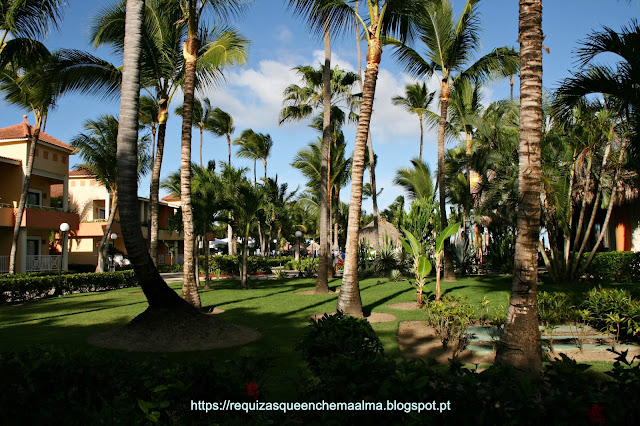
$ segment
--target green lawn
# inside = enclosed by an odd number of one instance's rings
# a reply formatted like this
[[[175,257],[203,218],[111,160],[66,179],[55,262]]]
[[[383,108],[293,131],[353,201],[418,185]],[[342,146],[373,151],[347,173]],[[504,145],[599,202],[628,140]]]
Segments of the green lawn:
[[[237,281],[214,281],[214,290],[201,292],[202,306],[215,306],[226,311],[216,317],[222,320],[250,326],[259,330],[263,336],[260,340],[241,347],[183,354],[168,354],[170,358],[187,360],[191,357],[212,357],[220,361],[241,356],[265,357],[271,360],[272,368],[268,375],[283,396],[295,397],[293,382],[304,365],[295,348],[308,322],[305,318],[311,314],[335,311],[337,295],[299,295],[296,291],[313,289],[315,279],[296,279],[291,280],[258,280],[250,282],[251,290],[241,290]],[[36,344],[52,345],[64,348],[102,350],[91,348],[85,338],[97,331],[124,324],[145,310],[147,303],[139,288],[129,288],[107,292],[79,294],[28,302],[22,305],[0,307],[0,351],[17,350]],[[388,304],[415,301],[415,291],[407,281],[391,282],[386,279],[373,278],[361,281],[361,292],[365,315],[372,311],[390,313],[396,316],[396,321],[373,325],[389,355],[401,359],[396,337],[399,321],[425,320],[425,312],[418,310],[403,311],[389,308]],[[485,276],[460,278],[455,282],[443,284],[443,293],[462,294],[479,310],[482,297],[489,299],[494,310],[506,310],[511,282],[510,277]],[[556,286],[545,284],[541,288],[547,291],[586,291],[593,285]],[[132,352],[126,356],[139,357],[158,356]],[[340,285],[340,280],[331,280],[330,287],[335,288]],[[631,289],[640,289],[640,284],[625,286]],[[180,282],[171,286],[180,292]],[[427,290],[433,290],[433,283],[428,283]]]

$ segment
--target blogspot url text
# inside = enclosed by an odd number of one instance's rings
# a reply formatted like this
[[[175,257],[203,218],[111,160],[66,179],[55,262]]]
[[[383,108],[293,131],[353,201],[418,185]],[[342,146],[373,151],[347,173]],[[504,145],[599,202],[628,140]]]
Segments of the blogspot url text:
[[[316,402],[235,402],[228,400],[220,402],[197,401],[191,400],[191,410],[198,411],[243,411],[247,413],[254,411],[280,411],[284,412],[299,411],[400,411],[407,413],[415,412],[434,411],[440,413],[451,410],[451,401],[405,402],[394,401],[378,402],[361,401],[359,402],[328,402],[324,401]]]

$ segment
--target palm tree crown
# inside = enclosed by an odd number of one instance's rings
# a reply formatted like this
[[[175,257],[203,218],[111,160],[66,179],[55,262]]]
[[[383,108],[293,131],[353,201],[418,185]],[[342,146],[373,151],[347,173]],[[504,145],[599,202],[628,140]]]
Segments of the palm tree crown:
[[[425,83],[420,83],[418,82],[414,84],[408,84],[405,89],[406,93],[405,97],[399,96],[392,98],[392,103],[401,107],[408,112],[418,116],[420,125],[420,144],[419,159],[422,160],[423,146],[423,118],[434,98],[435,92],[429,92]]]

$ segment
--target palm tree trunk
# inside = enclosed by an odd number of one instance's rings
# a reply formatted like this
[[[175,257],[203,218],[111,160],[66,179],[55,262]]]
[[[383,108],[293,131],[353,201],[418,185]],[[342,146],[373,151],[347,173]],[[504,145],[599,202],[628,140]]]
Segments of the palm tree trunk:
[[[379,228],[379,222],[380,214],[377,202],[377,192],[375,172],[376,164],[375,153],[374,155],[371,132],[369,132],[368,139],[369,170],[370,178],[370,183],[372,194],[373,213],[374,219],[374,238],[377,243],[378,248],[382,242],[380,241]]]
[[[352,181],[347,232],[346,253],[341,291],[337,303],[337,310],[358,317],[363,316],[358,277],[358,264],[357,260],[361,211],[365,152],[376,87],[378,72],[382,51],[380,40],[371,37],[368,44],[367,63],[363,88],[360,114],[356,134],[352,168]]]
[[[191,151],[192,117],[194,101],[196,65],[197,54],[199,46],[196,24],[194,20],[196,12],[196,1],[189,0],[189,8],[188,37],[184,45],[183,52],[185,63],[185,77],[183,89],[184,93],[183,116],[181,146],[181,203],[183,219],[184,245],[184,253],[183,276],[182,297],[196,308],[201,308],[201,303],[196,283],[194,264],[194,245],[195,238],[192,205],[191,200]]]
[[[114,191],[110,208],[110,212],[105,228],[104,232],[98,247],[98,258],[96,267],[95,272],[97,273],[105,271],[104,265],[105,261],[108,257],[108,247],[111,231],[113,224],[115,216],[116,210],[118,207],[118,195],[117,191]]]
[[[574,251],[578,245],[582,233],[582,229],[584,224],[584,219],[586,208],[586,201],[588,197],[584,196],[581,204],[581,208],[576,229],[576,235],[574,241]],[[589,152],[587,162],[587,174],[584,187],[586,192],[590,186],[591,180],[592,158],[591,152]]]
[[[232,227],[229,223],[227,226],[227,237],[228,241],[227,245],[228,251],[228,255],[234,255],[233,249],[234,247],[232,243],[233,237],[233,232]]]
[[[266,158],[264,160],[263,158],[264,171],[264,175],[265,183],[266,185],[267,177],[267,162]]]
[[[328,17],[324,27],[324,36],[325,58],[323,74],[323,131],[321,147],[320,206],[320,247],[318,272],[315,289],[315,293],[328,293],[329,289],[328,284],[329,270],[332,266],[330,260],[330,230],[329,191],[330,187],[329,182],[330,176],[329,172],[330,162],[331,138],[330,131],[331,109],[331,83],[330,81],[331,53],[329,25]]]
[[[203,238],[204,260],[204,264],[205,284],[204,288],[207,290],[211,289],[210,283],[209,270],[209,242],[206,235],[207,233],[206,225],[203,230]]]
[[[423,139],[424,135],[423,122],[423,115],[421,114],[419,114],[420,134],[420,143],[419,156],[419,160],[422,161],[423,147]]]
[[[143,20],[144,0],[128,0],[126,4],[126,14],[123,65],[117,149],[119,210],[121,215],[121,224],[124,242],[137,279],[147,299],[150,308],[176,308],[188,306],[163,280],[149,255],[142,233],[138,211],[137,183],[138,157],[137,153],[138,131],[138,115],[140,84],[139,60],[141,48],[141,31]]]
[[[23,214],[26,206],[26,202],[29,189],[36,149],[40,131],[43,120],[43,115],[40,111],[34,110],[35,118],[36,121],[32,136],[27,159],[27,167],[24,178],[21,196],[19,202],[17,210],[15,214],[15,219],[12,243],[9,260],[9,274],[16,274],[16,268],[17,248]]]
[[[229,168],[231,165],[231,137],[230,133],[227,133],[228,151],[228,160]]]
[[[541,143],[543,119],[542,102],[542,0],[519,0],[519,30],[521,73],[520,81],[521,87],[520,95],[521,99],[519,165],[519,185],[520,201],[518,205],[517,236],[511,297],[507,316],[496,354],[496,363],[510,365],[532,377],[537,377],[541,369],[541,343],[538,325],[537,302],[537,258],[541,212],[540,205],[541,175]]]
[[[200,140],[199,153],[200,167],[203,167],[202,148],[203,148],[203,134],[204,130],[201,126],[200,128]]]
[[[334,247],[338,248],[340,247],[339,242],[339,226],[338,222],[339,218],[339,206],[340,202],[339,193],[339,189],[336,185],[335,190],[334,209],[333,217],[334,215],[334,236],[333,234],[334,242]]]
[[[157,146],[151,178],[150,187],[150,209],[149,252],[155,265],[157,265],[158,259],[158,244],[159,222],[159,185],[166,132],[166,127],[168,116],[168,97],[164,94],[159,102],[158,121],[158,127]]]
[[[247,272],[248,242],[249,236],[250,224],[247,224],[243,238],[242,247],[241,275],[241,285],[243,289],[248,289],[248,276]]]
[[[441,100],[440,105],[441,111],[440,116],[438,136],[438,177],[439,197],[441,221],[441,229],[445,229],[448,225],[446,210],[445,164],[445,132],[447,120],[447,112],[450,90],[448,82],[448,76],[443,73],[441,88]],[[444,244],[444,281],[452,281],[456,280],[451,254],[451,249],[449,239],[445,239]]]

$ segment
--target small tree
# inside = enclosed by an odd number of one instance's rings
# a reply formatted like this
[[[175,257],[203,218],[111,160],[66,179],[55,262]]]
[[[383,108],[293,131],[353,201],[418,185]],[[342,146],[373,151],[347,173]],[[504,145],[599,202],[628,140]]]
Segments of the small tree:
[[[417,291],[417,303],[418,307],[422,307],[424,304],[422,296],[423,292],[423,288],[426,283],[426,278],[430,273],[432,269],[431,262],[425,254],[422,246],[414,235],[410,232],[403,228],[403,231],[407,237],[402,240],[403,248],[413,257],[416,282],[415,286]]]

